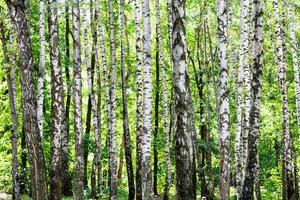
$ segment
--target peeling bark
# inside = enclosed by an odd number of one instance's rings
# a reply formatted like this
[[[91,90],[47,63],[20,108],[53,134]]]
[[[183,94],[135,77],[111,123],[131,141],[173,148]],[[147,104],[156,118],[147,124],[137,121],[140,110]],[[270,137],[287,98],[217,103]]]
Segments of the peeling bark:
[[[218,30],[217,34],[218,36],[218,56],[220,65],[219,69],[220,75],[219,107],[220,111],[219,112],[220,125],[219,130],[220,159],[220,167],[219,190],[219,200],[228,200],[230,197],[230,175],[229,168],[230,164],[229,162],[230,146],[229,117],[229,101],[228,78],[227,53],[227,26],[228,22],[227,15],[227,0],[217,0],[217,8]]]
[[[61,199],[62,194],[61,175],[61,144],[62,114],[62,110],[64,110],[63,99],[63,93],[62,70],[60,65],[59,54],[60,54],[59,49],[58,21],[57,9],[56,4],[56,0],[48,0],[49,6],[49,31],[50,35],[49,42],[50,51],[51,75],[51,124],[51,153],[50,176],[50,199],[56,200]]]
[[[49,198],[48,197],[46,174],[42,144],[38,126],[36,100],[33,75],[33,58],[32,54],[31,41],[29,35],[29,30],[28,23],[26,19],[26,7],[23,2],[12,0],[6,0],[6,3],[9,9],[10,16],[14,25],[14,29],[16,30],[17,39],[20,58],[21,61],[19,67],[21,76],[22,98],[23,121],[24,129],[28,151],[30,166],[30,170],[32,190],[32,199],[40,199],[44,200]]]
[[[80,30],[80,17],[79,0],[73,0],[72,8],[73,36],[73,48],[74,56],[73,61],[74,65],[73,70],[73,77],[74,81],[73,84],[74,106],[74,120],[75,142],[75,152],[74,185],[73,198],[76,200],[84,200],[84,142],[82,126],[82,91],[81,68],[81,53]]]
[[[185,5],[185,1],[175,0],[172,3],[172,47],[173,81],[174,103],[174,117],[175,121],[174,136],[174,146],[176,177],[176,199],[179,200],[188,199],[192,200],[196,198],[194,180],[195,165],[194,160],[193,131],[191,128],[190,107],[191,99],[190,101],[189,84],[187,69],[187,49],[184,29]]]

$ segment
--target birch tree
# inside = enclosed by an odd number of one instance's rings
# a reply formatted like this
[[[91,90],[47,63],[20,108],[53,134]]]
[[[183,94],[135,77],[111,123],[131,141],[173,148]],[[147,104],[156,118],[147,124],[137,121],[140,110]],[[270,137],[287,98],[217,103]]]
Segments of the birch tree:
[[[253,53],[253,79],[251,85],[252,90],[253,100],[251,107],[250,118],[250,131],[248,137],[248,150],[247,159],[245,165],[245,176],[243,182],[242,195],[242,199],[253,199],[254,187],[254,183],[258,184],[255,177],[260,175],[257,173],[258,167],[258,144],[259,140],[260,112],[261,97],[262,83],[262,69],[263,47],[263,35],[262,8],[262,4],[260,0],[256,0],[254,3],[254,16],[253,21],[254,27]],[[260,199],[260,197],[256,196],[256,199]]]
[[[85,60],[84,60],[87,70],[88,80],[88,84],[89,94],[91,102],[91,108],[93,116],[93,125],[94,129],[95,147],[95,160],[93,163],[94,172],[91,172],[95,174],[95,172],[98,168],[98,166],[100,162],[100,155],[99,155],[101,147],[100,140],[100,132],[98,114],[96,99],[92,81],[93,81],[92,75],[92,71],[90,59],[90,48],[88,38],[88,30],[89,26],[88,25],[86,12],[86,8],[83,8],[82,11],[83,27],[83,31]],[[95,197],[95,187],[92,187],[92,191],[94,195],[94,199]]]
[[[20,192],[20,188],[18,164],[18,120],[17,105],[16,72],[16,56],[14,50],[15,50],[13,34],[9,30],[9,45],[7,44],[7,40],[5,34],[4,26],[2,18],[0,22],[0,27],[2,46],[2,50],[4,55],[6,75],[9,96],[10,106],[10,112],[12,123],[12,133],[11,137],[12,153],[12,181],[13,200],[20,200],[21,198]],[[9,57],[9,52],[9,48],[11,51]]]
[[[44,0],[40,0],[39,9],[40,14],[39,19],[39,28],[40,44],[40,48],[39,67],[39,71],[37,89],[37,114],[39,130],[41,136],[43,136],[43,115],[44,94],[43,86],[44,88],[44,83],[45,63],[45,24],[44,9],[45,11],[44,4]]]
[[[82,120],[82,91],[81,68],[81,54],[80,25],[80,17],[79,0],[73,0],[72,8],[73,36],[73,50],[74,54],[73,61],[74,65],[73,70],[73,77],[74,81],[73,83],[74,105],[74,120],[75,142],[75,162],[74,187],[73,198],[76,200],[84,200],[84,192],[83,194],[84,185],[83,181],[84,177],[84,145],[83,141]]]
[[[143,127],[143,89],[142,68],[142,64],[143,60],[142,53],[142,42],[140,28],[141,30],[140,20],[141,22],[141,15],[139,6],[137,0],[133,0],[134,4],[135,26],[135,36],[136,58],[136,111],[136,145],[137,143],[136,152],[136,199],[138,200],[142,200],[142,147]]]
[[[169,130],[169,126],[168,95],[168,91],[166,79],[165,61],[164,58],[163,45],[161,29],[160,10],[160,4],[159,0],[155,0],[156,20],[156,26],[158,42],[159,58],[159,62],[161,67],[161,71],[162,75],[161,74],[162,82],[162,93],[163,115],[163,119],[165,139],[165,154],[166,180],[164,190],[164,200],[168,199],[169,192],[171,181],[171,171],[170,150],[170,145]]]
[[[117,198],[117,158],[116,135],[116,57],[114,25],[113,0],[109,0],[108,4],[109,14],[109,26],[110,30],[109,34],[110,40],[111,65],[111,79],[110,102],[110,124],[111,128],[109,134],[109,171],[110,173],[109,178],[110,188],[109,186],[110,192],[110,199],[113,200]]]
[[[192,172],[195,168],[193,158],[194,151],[193,146],[193,134],[191,129],[190,114],[190,103],[189,84],[187,70],[187,49],[184,28],[185,6],[185,1],[175,0],[172,3],[172,52],[173,76],[174,108],[175,129],[174,130],[174,146],[176,177],[176,199],[180,200],[187,199],[194,199],[196,198],[194,190],[195,187],[194,182],[194,175]]]
[[[275,20],[275,37],[276,35],[275,42],[276,46],[275,50],[277,69],[278,83],[279,83],[282,105],[283,129],[282,137],[283,141],[282,152],[282,172],[283,200],[291,199],[295,199],[295,187],[293,174],[292,157],[292,142],[290,130],[289,125],[289,117],[287,89],[286,80],[286,57],[284,25],[281,20],[279,12],[278,1],[274,0],[273,3],[273,9]]]
[[[61,199],[61,192],[62,194],[61,185],[61,130],[62,126],[63,94],[60,94],[63,92],[62,73],[59,58],[59,43],[58,26],[57,17],[58,19],[57,11],[56,0],[49,0],[49,30],[50,36],[49,40],[50,52],[51,74],[51,123],[52,127],[51,128],[51,156],[50,179],[51,177],[50,186],[50,199]]]
[[[22,100],[23,122],[24,130],[28,151],[30,167],[30,172],[32,192],[32,199],[48,199],[48,195],[46,175],[41,138],[39,133],[37,115],[37,111],[35,91],[33,77],[33,59],[31,45],[31,41],[29,35],[29,29],[25,11],[27,8],[23,2],[17,2],[13,0],[5,0],[8,7],[10,17],[14,25],[14,29],[16,32],[17,39],[20,58],[21,61],[19,65],[20,72],[21,76]]]
[[[70,31],[69,6],[69,0],[66,4],[65,9],[65,21],[66,25],[65,30],[65,43],[66,47],[65,52],[66,56],[65,61],[65,68],[66,86],[67,84],[66,93],[66,106],[64,109],[64,117],[63,121],[66,125],[65,130],[62,131],[61,142],[61,150],[62,176],[62,192],[64,196],[68,196],[72,194],[71,191],[72,187],[71,182],[71,178],[68,170],[69,162],[69,134],[70,130],[69,119],[70,112],[71,96],[71,92],[70,67],[70,44],[69,37]]]
[[[122,95],[123,119],[123,137],[125,154],[126,164],[128,183],[128,199],[130,200],[134,200],[135,196],[135,191],[134,178],[132,162],[131,143],[129,125],[128,113],[127,102],[126,82],[127,82],[126,76],[125,65],[125,54],[123,38],[125,37],[125,33],[124,12],[124,2],[125,1],[121,0],[119,2],[119,16],[120,38],[120,55],[121,73]]]
[[[149,0],[142,0],[142,5],[143,27],[143,39],[144,61],[144,73],[143,108],[143,112],[144,116],[143,118],[144,122],[143,127],[142,152],[142,194],[144,200],[150,200],[152,191],[151,190],[151,146],[152,120],[151,113],[152,105],[151,107],[152,97],[152,93],[151,58],[151,35],[150,12],[150,4]]]
[[[227,54],[227,26],[228,22],[227,15],[227,0],[217,0],[217,7],[218,31],[217,33],[218,39],[217,43],[218,47],[219,69],[220,73],[220,81],[219,85],[220,89],[219,94],[219,110],[220,127],[219,134],[220,156],[220,167],[219,190],[220,200],[228,200],[230,192],[229,165],[230,165],[229,160],[230,147],[229,144],[230,139],[229,124],[229,100],[228,77]]]

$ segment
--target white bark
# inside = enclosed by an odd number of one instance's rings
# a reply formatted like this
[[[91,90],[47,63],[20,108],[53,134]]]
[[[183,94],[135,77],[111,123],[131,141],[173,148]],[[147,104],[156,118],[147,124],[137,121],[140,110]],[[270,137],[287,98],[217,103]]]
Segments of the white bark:
[[[229,176],[230,178],[229,170],[230,166],[229,159],[230,143],[229,120],[229,102],[228,79],[227,52],[227,26],[228,22],[227,15],[227,0],[218,0],[217,3],[218,30],[218,54],[220,69],[220,86],[219,97],[220,101],[219,105],[220,113],[219,111],[220,123],[219,137],[220,151],[220,177],[219,186],[220,194],[219,200],[228,200],[230,192],[230,181]]]
[[[94,168],[95,172],[98,168],[100,163],[100,156],[101,148],[100,137],[101,131],[100,133],[99,118],[99,113],[97,109],[97,104],[94,90],[92,80],[92,72],[90,56],[91,54],[90,47],[88,39],[88,32],[89,26],[87,20],[86,9],[84,6],[82,9],[83,28],[84,48],[84,61],[87,69],[87,73],[88,79],[87,79],[89,94],[91,101],[91,108],[93,116],[93,120],[94,136],[96,146],[95,147],[95,155],[94,160],[95,158],[95,164]],[[97,74],[98,74],[97,65],[96,67]],[[96,52],[95,57],[98,56]]]
[[[74,120],[75,142],[75,168],[74,189],[73,198],[76,200],[84,200],[84,185],[83,181],[84,175],[84,146],[82,124],[82,91],[81,68],[81,51],[80,28],[80,17],[79,0],[73,0],[72,11],[73,33],[73,46],[74,62],[73,60],[74,66],[73,70],[74,76],[73,74],[74,81],[73,85],[74,103]]]
[[[43,134],[43,109],[44,99],[43,88],[44,84],[45,64],[45,24],[44,9],[45,11],[44,4],[44,0],[40,0],[39,15],[40,13],[39,20],[39,28],[40,44],[40,48],[39,67],[39,71],[37,87],[37,115],[39,132],[42,138]]]
[[[283,200],[292,199],[294,198],[295,193],[292,160],[292,142],[290,130],[289,125],[289,118],[288,101],[286,79],[286,53],[284,28],[284,24],[281,24],[281,21],[279,13],[278,0],[273,0],[273,6],[275,21],[275,26],[276,46],[275,51],[276,57],[277,71],[278,81],[280,89],[282,105],[283,128],[283,132],[282,163],[283,196]]]
[[[136,153],[136,199],[138,200],[142,200],[142,153],[143,121],[143,91],[142,62],[143,62],[141,33],[140,31],[141,27],[140,23],[141,19],[141,14],[140,9],[138,4],[138,0],[133,0],[134,2],[135,27],[135,36],[136,58],[136,92],[137,90],[136,99]]]
[[[117,156],[116,135],[116,54],[115,45],[114,24],[113,2],[113,0],[109,0],[108,4],[109,10],[109,21],[110,32],[109,34],[110,38],[110,42],[111,64],[111,80],[110,101],[110,124],[111,128],[109,134],[109,154],[110,182],[110,200],[114,200],[117,199]]]
[[[151,111],[152,107],[151,105],[152,99],[152,92],[151,57],[151,34],[150,13],[150,9],[149,0],[142,0],[142,5],[143,27],[143,38],[144,60],[144,100],[143,104],[144,112],[144,128],[142,148],[142,189],[143,200],[150,200],[152,195],[151,176],[151,145],[152,123]]]

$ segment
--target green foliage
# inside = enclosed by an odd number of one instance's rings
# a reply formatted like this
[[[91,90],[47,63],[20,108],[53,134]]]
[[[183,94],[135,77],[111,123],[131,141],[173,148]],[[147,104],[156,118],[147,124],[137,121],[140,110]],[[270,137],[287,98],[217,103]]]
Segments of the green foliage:
[[[260,139],[259,147],[262,199],[281,199],[281,152],[279,156],[279,163],[276,159],[275,142],[276,140],[281,150],[282,128],[281,99],[277,79],[277,72],[274,55],[274,24],[272,6],[272,1],[264,1],[264,55]],[[204,95],[204,102],[200,102],[196,82],[194,78],[194,71],[190,61],[189,65],[189,76],[192,100],[195,112],[195,121],[198,135],[200,125],[210,125],[211,147],[198,138],[198,142],[202,150],[206,150],[210,147],[213,155],[212,162],[213,176],[216,196],[218,195],[219,161],[218,129],[216,107],[218,100],[215,98],[213,84],[218,85],[218,65],[216,57],[216,0],[206,0],[206,17],[208,22],[212,44],[214,60],[210,60],[209,47],[207,49],[209,67],[205,68],[203,47],[201,46],[199,51],[200,67],[196,63],[197,73],[199,73],[199,68],[210,75],[208,83],[204,80],[204,93],[208,91],[209,96]],[[3,52],[0,52],[0,192],[11,193],[11,164],[12,160],[10,139],[11,135],[11,125],[9,101],[4,65]],[[136,156],[135,123],[136,119],[135,112],[136,103],[135,68],[135,34],[134,11],[132,1],[126,1],[124,6],[126,19],[126,33],[125,46],[128,50],[126,57],[128,107],[132,149],[133,166],[135,172]],[[230,77],[229,85],[230,89],[231,157],[231,171],[232,179],[231,196],[235,196],[234,181],[235,170],[234,157],[234,147],[236,127],[236,89],[234,72],[238,67],[238,60],[234,60],[234,54],[238,52],[240,39],[239,12],[239,0],[233,0],[231,4],[232,19],[229,29],[228,57]],[[197,47],[195,35],[199,32],[201,45],[203,44],[202,17],[204,13],[204,0],[186,0],[186,9],[185,27],[189,53],[196,61],[197,55]],[[49,49],[46,47],[46,74],[44,88],[45,101],[44,106],[44,131],[43,142],[44,154],[47,168],[49,167],[51,147],[51,110]],[[290,40],[287,33],[287,70],[288,100],[290,112],[290,127],[294,140],[294,144],[298,158],[300,146],[298,142],[299,132],[297,125],[292,63]],[[104,83],[102,79],[101,84],[102,103],[101,101],[102,141],[101,160],[104,186],[100,188],[99,192],[104,199],[108,198],[108,153],[107,118],[104,97]],[[34,76],[37,81],[39,57],[39,1],[30,0],[30,36],[32,44],[35,72]],[[160,88],[159,111],[159,123],[157,147],[158,151],[158,194],[163,194],[165,179],[165,168],[164,135],[162,114],[161,86]],[[172,71],[169,53],[166,1],[161,1],[162,38],[163,37],[169,98],[169,103],[171,102],[172,84]],[[68,62],[65,53],[66,46],[65,41],[65,19],[64,6],[67,2],[59,1],[57,7],[60,14],[59,18],[60,50],[61,62],[63,69]],[[118,151],[120,151],[123,130],[121,89],[119,64],[118,63],[117,108],[117,141]],[[72,176],[74,169],[74,125],[73,106],[71,103],[69,124],[70,128],[70,159],[69,170]],[[110,56],[108,34],[108,7],[106,1],[101,0],[101,11],[106,41],[107,59],[110,63]],[[90,177],[95,145],[92,126],[89,137],[85,132],[85,146],[89,148],[88,163],[88,177]],[[19,122],[19,154],[28,151],[20,146],[22,133],[21,90],[18,73],[17,76],[17,91]],[[151,0],[152,47],[153,83],[155,79],[155,38],[155,20],[154,0]],[[83,77],[83,123],[85,129],[88,95],[86,72],[86,66],[82,65]],[[126,168],[124,163],[122,177],[119,181],[118,199],[127,199],[127,181]],[[174,178],[175,174],[173,144],[171,143],[172,176],[173,180],[170,191],[171,199],[175,196]],[[28,164],[26,170],[20,169],[21,176],[26,185],[27,191],[30,187]],[[300,15],[300,3],[296,1],[289,1],[296,5],[295,19],[299,23]],[[118,34],[118,6],[116,2],[114,6],[116,35]],[[120,37],[116,36],[117,62],[120,60]],[[71,51],[70,68],[72,85],[72,38],[70,35]],[[200,103],[204,105],[204,115],[200,116]],[[0,2],[1,9],[7,12],[4,2]],[[300,42],[299,24],[297,24],[297,38]],[[90,197],[90,191],[86,191],[86,198]],[[21,199],[31,199],[25,194]],[[48,41],[49,33],[46,29],[46,38]],[[6,26],[9,20],[5,17]],[[66,87],[65,74],[64,74],[64,84]],[[154,84],[153,99],[156,86]],[[200,187],[198,182],[198,197]],[[171,140],[174,135],[172,129]],[[102,61],[100,57],[100,70]]]

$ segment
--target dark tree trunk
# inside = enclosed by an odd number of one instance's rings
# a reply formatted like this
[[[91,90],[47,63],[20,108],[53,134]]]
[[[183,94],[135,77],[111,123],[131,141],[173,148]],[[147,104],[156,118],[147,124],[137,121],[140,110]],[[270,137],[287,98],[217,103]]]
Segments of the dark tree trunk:
[[[20,190],[21,194],[26,194],[30,191],[27,190],[28,185],[27,172],[27,158],[28,154],[26,146],[26,139],[24,126],[22,127],[21,140],[21,150],[22,148],[21,155],[21,162],[20,169],[21,167],[20,174]]]
[[[155,94],[155,109],[154,107],[155,116],[153,140],[153,162],[154,160],[153,166],[154,164],[153,173],[153,189],[154,195],[158,195],[157,187],[158,169],[158,149],[157,151],[158,144],[158,140],[159,112],[159,81],[159,54],[158,41],[158,37],[156,37],[156,82],[155,87],[156,85]]]
[[[86,117],[86,126],[84,138],[84,188],[87,188],[88,186],[88,182],[87,165],[89,149],[90,134],[91,130],[91,112],[92,114],[91,105],[91,101],[90,94],[88,98],[88,103]]]
[[[127,99],[126,86],[127,78],[125,68],[125,58],[124,43],[122,39],[123,38],[125,37],[125,32],[124,11],[124,1],[120,0],[120,7],[119,11],[120,17],[120,29],[121,39],[120,43],[121,49],[121,67],[122,89],[122,95],[123,117],[123,141],[125,154],[126,164],[128,183],[128,200],[134,200],[135,196],[135,189],[134,178],[132,162],[131,137],[130,139],[129,121],[128,116]],[[119,158],[123,160],[123,156]],[[128,50],[129,52],[129,47]]]
[[[10,15],[16,31],[18,43],[19,54],[22,61],[19,66],[21,76],[22,98],[23,121],[27,144],[29,156],[32,191],[32,195],[33,199],[48,199],[47,182],[46,178],[46,174],[43,151],[41,138],[39,133],[37,119],[37,104],[36,100],[34,83],[33,72],[33,59],[28,24],[26,18],[26,7],[22,1],[6,0],[7,5],[9,9]]]
[[[66,125],[65,130],[62,134],[61,144],[62,144],[61,160],[62,166],[61,164],[62,174],[62,194],[65,196],[70,196],[72,193],[72,189],[71,178],[68,170],[69,164],[69,146],[68,148],[69,140],[69,134],[70,130],[69,121],[70,110],[71,98],[71,84],[69,66],[70,68],[70,47],[69,36],[70,32],[69,15],[69,8],[68,3],[66,3],[65,12],[65,21],[66,25],[65,30],[65,44],[66,48],[65,67],[66,85],[67,83],[66,97],[65,118],[63,123]]]

